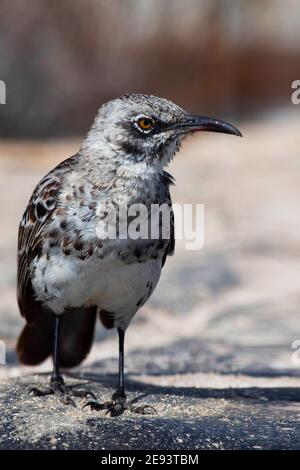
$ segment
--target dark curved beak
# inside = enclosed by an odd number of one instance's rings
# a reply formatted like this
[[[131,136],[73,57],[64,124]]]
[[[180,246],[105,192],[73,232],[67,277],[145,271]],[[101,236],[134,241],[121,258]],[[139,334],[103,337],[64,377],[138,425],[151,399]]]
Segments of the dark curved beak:
[[[184,133],[200,131],[218,132],[221,133],[230,134],[242,137],[241,132],[237,128],[230,124],[220,120],[213,118],[206,117],[202,116],[192,115],[187,115],[185,120],[180,123],[177,123],[174,127]]]

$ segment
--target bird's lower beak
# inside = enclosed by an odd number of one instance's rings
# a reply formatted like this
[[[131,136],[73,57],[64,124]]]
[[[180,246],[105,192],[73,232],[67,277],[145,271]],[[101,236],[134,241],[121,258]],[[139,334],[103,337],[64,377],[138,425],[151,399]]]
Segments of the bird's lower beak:
[[[186,119],[182,122],[175,125],[176,129],[177,127],[180,132],[186,133],[190,132],[203,131],[216,132],[230,134],[242,137],[241,132],[237,128],[230,124],[220,120],[213,118],[205,117],[203,116],[187,115]]]

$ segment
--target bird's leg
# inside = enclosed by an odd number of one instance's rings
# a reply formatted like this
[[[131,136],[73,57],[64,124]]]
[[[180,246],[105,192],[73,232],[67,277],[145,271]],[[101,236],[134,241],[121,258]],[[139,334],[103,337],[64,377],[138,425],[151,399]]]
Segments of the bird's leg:
[[[53,348],[53,369],[50,381],[50,385],[47,389],[42,390],[36,387],[30,388],[29,393],[35,396],[57,395],[62,403],[66,405],[71,405],[77,407],[73,399],[72,399],[70,395],[77,397],[82,397],[84,398],[91,397],[95,399],[95,395],[91,392],[83,390],[73,390],[72,387],[67,388],[63,378],[60,374],[59,367],[59,341],[60,319],[60,315],[54,315],[54,325]]]
[[[124,344],[125,332],[122,328],[118,328],[119,344],[119,365],[118,384],[118,388],[112,396],[110,404],[108,408],[108,412],[110,412],[111,416],[117,416],[122,414],[126,408],[126,396],[124,388]]]
[[[118,416],[122,414],[127,408],[126,403],[126,397],[124,389],[124,344],[125,330],[118,328],[119,344],[119,365],[118,388],[112,396],[111,400],[106,402],[100,403],[96,401],[90,401],[85,404],[83,408],[85,407],[89,407],[93,410],[97,411],[102,410],[107,410],[107,415],[108,413],[112,416]]]
[[[33,386],[29,391],[29,393],[35,396],[44,396],[58,394],[61,398],[65,392],[65,386],[64,381],[62,377],[59,372],[59,347],[58,349],[59,341],[59,329],[60,319],[59,315],[54,315],[54,324],[53,347],[53,351],[52,355],[53,359],[53,369],[50,381],[50,386],[42,390]]]
[[[59,342],[59,327],[60,319],[58,315],[54,315],[54,328],[53,349],[53,369],[50,382],[53,387],[55,388],[55,387],[59,388],[63,386],[64,386],[64,381],[62,376],[60,375],[59,370],[59,346],[58,348]]]
[[[126,402],[126,397],[124,385],[124,346],[125,330],[118,328],[119,344],[119,364],[118,385],[118,389],[114,392],[110,401],[102,403],[98,403],[97,401],[91,401],[85,404],[84,407],[89,406],[93,410],[107,410],[106,413],[114,417],[123,414],[123,412],[127,410],[135,413],[144,414],[148,414],[149,411],[156,411],[153,407],[146,405],[139,406],[135,407],[130,405]]]

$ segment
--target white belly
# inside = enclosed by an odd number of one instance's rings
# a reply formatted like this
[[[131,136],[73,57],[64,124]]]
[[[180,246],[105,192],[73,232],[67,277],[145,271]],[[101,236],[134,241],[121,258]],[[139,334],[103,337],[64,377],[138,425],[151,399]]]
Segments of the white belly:
[[[155,288],[159,279],[161,270],[161,259],[153,259],[143,263],[138,263],[127,264],[118,258],[109,256],[101,260],[96,256],[92,256],[87,262],[73,257],[63,257],[59,254],[53,254],[49,260],[40,258],[35,266],[33,284],[37,299],[43,301],[54,313],[61,314],[67,307],[79,307],[83,305],[95,305],[114,314],[115,326],[128,323],[139,307],[145,303]]]

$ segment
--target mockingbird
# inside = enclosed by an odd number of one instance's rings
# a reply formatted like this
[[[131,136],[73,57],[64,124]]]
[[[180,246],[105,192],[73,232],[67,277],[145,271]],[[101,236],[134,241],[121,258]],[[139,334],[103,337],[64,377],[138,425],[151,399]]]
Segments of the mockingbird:
[[[169,188],[173,179],[164,169],[178,150],[182,141],[189,133],[197,131],[213,131],[242,136],[238,129],[220,120],[189,114],[167,99],[133,93],[111,101],[101,107],[78,153],[58,165],[41,180],[34,190],[19,227],[18,250],[18,301],[21,314],[28,321],[19,338],[17,346],[18,357],[22,363],[32,365],[39,364],[52,354],[54,366],[49,387],[45,389],[31,388],[32,393],[37,396],[55,394],[65,403],[75,404],[71,396],[91,396],[95,399],[87,403],[94,409],[106,409],[112,415],[119,415],[126,409],[131,409],[127,403],[124,388],[124,335],[132,317],[147,300],[157,285],[166,257],[174,253],[174,221]],[[109,402],[98,403],[92,393],[67,389],[58,368],[76,366],[85,358],[91,347],[97,313],[106,328],[116,328],[119,336],[119,379],[118,388]],[[125,236],[108,237],[103,234],[104,223],[111,222],[112,211],[127,210],[134,204],[143,204],[148,210],[152,204],[165,205],[170,209],[170,228],[168,237],[140,238]],[[144,412],[146,408],[136,407],[133,411]],[[117,229],[121,219],[115,217]],[[155,222],[161,230],[161,221]]]

